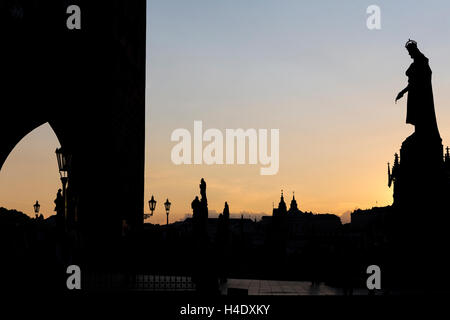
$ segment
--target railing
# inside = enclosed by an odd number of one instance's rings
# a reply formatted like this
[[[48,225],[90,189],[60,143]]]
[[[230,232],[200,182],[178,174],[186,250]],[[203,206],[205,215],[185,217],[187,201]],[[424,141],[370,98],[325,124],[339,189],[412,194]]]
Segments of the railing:
[[[95,273],[86,274],[82,286],[82,287],[88,290],[100,291],[105,290],[126,290],[161,291],[180,292],[197,290],[195,284],[190,276],[171,275],[137,274],[111,273],[106,272],[102,273],[97,272]]]
[[[188,276],[159,275],[144,275],[136,275],[134,283],[134,289],[138,290],[155,291],[195,291],[196,287],[192,280],[192,278]]]

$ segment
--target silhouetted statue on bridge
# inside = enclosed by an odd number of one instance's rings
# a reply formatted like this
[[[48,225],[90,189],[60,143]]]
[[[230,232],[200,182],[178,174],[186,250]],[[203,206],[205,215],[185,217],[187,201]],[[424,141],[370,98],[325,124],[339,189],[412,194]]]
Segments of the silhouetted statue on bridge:
[[[191,207],[193,211],[193,217],[194,221],[196,219],[198,214],[199,214],[200,205],[200,201],[198,197],[197,195],[193,201],[192,200]]]
[[[203,242],[207,241],[207,232],[206,227],[208,216],[208,209],[206,193],[206,181],[202,178],[199,186],[200,190],[201,198],[200,200],[197,195],[193,201],[192,201],[191,205],[193,212],[193,216],[194,232],[195,236],[199,242]]]
[[[449,265],[443,253],[448,247],[447,237],[449,220],[446,200],[450,191],[450,180],[445,170],[442,140],[439,133],[435,112],[431,79],[432,75],[428,59],[419,51],[416,41],[408,40],[405,46],[413,61],[406,73],[408,80],[408,86],[397,94],[396,101],[401,99],[405,93],[408,93],[406,122],[415,126],[415,132],[403,141],[400,151],[400,157],[396,154],[392,173],[388,171],[389,176],[388,185],[395,187],[393,192],[395,213],[390,219],[390,232],[392,256],[388,269],[395,270],[395,279],[399,282],[400,286],[433,287],[433,283],[441,282]],[[414,285],[409,281],[414,277]]]
[[[417,134],[435,135],[439,136],[436,119],[431,79],[432,75],[432,71],[429,65],[429,59],[422,54],[417,46],[417,42],[409,39],[405,46],[413,62],[407,70],[406,74],[408,78],[408,86],[397,94],[396,101],[402,98],[405,93],[408,93],[406,122],[415,126],[415,130]]]
[[[195,282],[198,292],[218,294],[218,283],[217,270],[215,270],[215,263],[212,248],[211,248],[207,230],[208,214],[208,209],[206,193],[206,182],[202,177],[199,187],[200,189],[201,199],[199,200],[198,196],[192,201],[191,206],[193,210],[193,238],[194,242],[193,281]]]
[[[200,188],[201,200],[204,205],[207,205],[206,188],[206,183],[204,179],[202,178],[199,186]]]
[[[61,189],[59,189],[57,193],[56,198],[54,201],[55,205],[56,219],[56,223],[58,231],[64,231],[64,224],[65,216],[64,218],[65,210],[65,203],[63,194]]]
[[[413,62],[405,73],[408,77],[408,86],[397,94],[396,103],[406,93],[408,93],[406,122],[415,126],[415,132],[405,139],[400,150],[400,162],[396,156],[396,171],[394,179],[394,205],[398,207],[415,209],[419,207],[426,208],[431,204],[436,203],[440,200],[443,187],[443,148],[436,120],[431,79],[432,75],[428,59],[418,49],[416,41],[408,40],[405,46]]]
[[[216,239],[216,252],[217,266],[219,274],[220,280],[223,284],[227,281],[228,269],[228,262],[230,258],[229,250],[230,248],[230,227],[229,218],[230,216],[228,203],[225,202],[223,213],[219,215],[218,220],[218,227]]]

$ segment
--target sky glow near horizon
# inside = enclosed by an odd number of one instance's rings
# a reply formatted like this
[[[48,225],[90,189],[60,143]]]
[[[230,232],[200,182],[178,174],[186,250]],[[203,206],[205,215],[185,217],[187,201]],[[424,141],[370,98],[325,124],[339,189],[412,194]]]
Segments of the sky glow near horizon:
[[[406,97],[396,105],[393,98],[407,83],[405,72],[411,62],[403,44],[410,38],[418,41],[419,47],[430,60],[438,125],[444,145],[450,144],[450,44],[446,42],[450,29],[450,3],[443,1],[339,1],[300,1],[252,0],[246,1],[164,0],[148,2],[147,15],[146,167],[145,178],[145,202],[153,193],[158,201],[155,214],[148,222],[165,223],[163,203],[167,197],[172,203],[170,221],[182,219],[191,212],[190,203],[199,192],[198,185],[202,177],[206,179],[209,209],[221,212],[225,201],[229,203],[231,212],[271,213],[273,201],[277,205],[282,188],[288,204],[294,191],[301,210],[341,215],[354,209],[391,204],[393,191],[387,187],[387,161],[391,163],[403,140],[413,131],[413,127],[405,123]],[[192,132],[195,119],[203,121],[204,128],[231,129],[280,129],[280,166],[277,176],[263,176],[259,174],[260,165],[174,165],[169,155],[175,143],[170,141],[170,135],[176,128],[185,128]],[[28,134],[13,150],[0,173],[0,206],[17,209],[31,215],[33,203],[39,199],[44,217],[53,214],[53,201],[60,183],[54,151],[59,142],[47,124]],[[368,30],[366,26],[366,8],[373,3],[381,8],[381,30]]]

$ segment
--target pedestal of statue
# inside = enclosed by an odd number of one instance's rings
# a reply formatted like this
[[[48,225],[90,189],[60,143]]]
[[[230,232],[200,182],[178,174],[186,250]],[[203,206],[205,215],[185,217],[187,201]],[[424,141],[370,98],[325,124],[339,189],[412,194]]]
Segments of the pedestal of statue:
[[[450,193],[447,175],[444,167],[443,148],[442,141],[439,135],[422,134],[416,132],[403,141],[400,153],[400,164],[397,170],[394,191],[394,200],[395,216],[392,221],[394,223],[393,232],[395,248],[393,253],[400,269],[399,274],[403,275],[402,284],[409,284],[413,287],[420,284],[420,287],[436,288],[435,284],[439,284],[446,271],[448,264],[445,259],[448,241],[447,233],[450,227],[450,214],[447,204]]]

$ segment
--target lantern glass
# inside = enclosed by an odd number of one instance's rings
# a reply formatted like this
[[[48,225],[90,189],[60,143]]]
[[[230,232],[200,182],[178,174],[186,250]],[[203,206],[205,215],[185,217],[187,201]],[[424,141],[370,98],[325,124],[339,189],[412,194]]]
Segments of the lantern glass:
[[[71,162],[71,155],[69,155],[64,152],[63,148],[57,148],[55,152],[57,157],[58,167],[61,174],[61,175],[66,174],[67,174],[67,172]]]
[[[58,167],[60,172],[63,171],[65,171],[66,166],[65,162],[65,158],[62,151],[62,148],[57,148],[55,152],[57,157]]]
[[[37,200],[36,203],[32,206],[34,207],[34,211],[37,215],[38,214],[40,209],[40,205]]]
[[[156,199],[155,201],[153,194],[150,201],[149,199],[149,205],[150,211],[154,212],[153,211],[155,210],[156,204]]]
[[[165,203],[164,204],[166,212],[169,212],[171,204],[168,199],[167,199]]]

